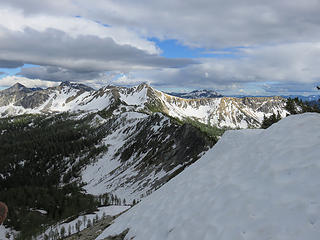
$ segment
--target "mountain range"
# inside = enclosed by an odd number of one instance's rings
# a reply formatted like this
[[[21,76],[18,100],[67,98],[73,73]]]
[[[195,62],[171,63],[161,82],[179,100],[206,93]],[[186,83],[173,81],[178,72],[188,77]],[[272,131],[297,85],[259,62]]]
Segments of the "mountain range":
[[[221,97],[223,96],[219,93],[213,90],[210,90],[205,89],[201,90],[195,90],[188,93],[181,93],[171,92],[167,94],[170,95],[182,98],[190,99],[207,98],[214,98]]]
[[[144,84],[130,88],[111,86],[107,86],[98,90],[94,90],[82,84],[63,82],[57,87],[53,87],[45,89],[33,89],[27,88],[20,84],[16,84],[8,89],[0,91],[0,113],[2,117],[15,115],[41,113],[53,113],[69,111],[100,111],[115,105],[121,107],[134,109],[134,111],[150,113],[153,112],[160,112],[168,116],[182,120],[189,119],[220,128],[247,128],[258,127],[261,125],[264,115],[268,116],[278,111],[283,118],[289,113],[284,109],[286,103],[286,99],[281,97],[248,97],[242,98],[230,97],[208,98],[186,99],[169,95]]]
[[[23,238],[47,239],[46,234],[51,234],[51,239],[58,235],[51,232],[52,228],[61,231],[61,226],[75,227],[67,219],[82,219],[77,215],[90,216],[82,211],[96,212],[101,215],[104,210],[109,211],[106,205],[115,204],[133,205],[163,186],[165,186],[200,159],[214,146],[227,129],[259,128],[265,116],[277,115],[283,118],[289,114],[287,106],[288,100],[282,97],[205,97],[188,99],[170,95],[157,90],[146,84],[130,87],[106,86],[96,90],[82,84],[63,82],[58,86],[45,89],[28,88],[18,83],[7,89],[0,91],[0,153],[1,157],[0,182],[0,200],[8,203],[9,209],[8,224],[12,231],[7,228],[3,232],[14,234],[14,230],[21,231]],[[78,232],[72,228],[69,235]],[[59,227],[53,227],[52,223],[57,223]],[[26,197],[33,199],[26,202]],[[128,209],[127,205],[120,209]],[[19,216],[24,216],[22,221]]]

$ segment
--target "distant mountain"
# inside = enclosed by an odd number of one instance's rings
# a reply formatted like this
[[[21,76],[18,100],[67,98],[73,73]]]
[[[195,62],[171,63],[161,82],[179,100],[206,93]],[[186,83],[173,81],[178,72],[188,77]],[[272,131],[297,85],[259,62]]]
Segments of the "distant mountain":
[[[69,87],[80,90],[87,91],[94,91],[94,89],[86,85],[79,83],[72,83],[68,81],[63,81],[65,82],[61,82],[60,87]]]
[[[286,95],[288,96],[283,96],[281,97],[288,98],[298,98],[305,102],[318,101],[320,99],[320,95],[311,95],[307,96],[297,95]]]
[[[191,92],[187,93],[177,93],[173,92],[169,93],[166,94],[182,98],[191,99],[208,98],[214,98],[221,97],[223,96],[219,93],[213,90],[207,90],[203,89],[205,90],[195,90]]]
[[[21,86],[15,86],[6,90],[0,91],[0,115],[4,117],[6,116],[19,115],[27,113],[49,113],[71,111],[99,111],[109,108],[116,103],[120,103],[121,106],[130,106],[134,111],[153,112],[160,112],[172,117],[182,120],[187,120],[187,119],[222,128],[226,127],[231,128],[241,128],[258,127],[261,125],[264,115],[268,116],[279,111],[283,118],[288,113],[285,109],[286,99],[281,97],[246,97],[242,98],[226,97],[186,99],[169,95],[160,91],[156,90],[145,84],[130,88],[110,86],[104,87],[98,90],[94,90],[84,85],[65,82],[59,86],[46,89],[36,90],[29,89]],[[200,91],[199,94],[194,94],[200,96]]]

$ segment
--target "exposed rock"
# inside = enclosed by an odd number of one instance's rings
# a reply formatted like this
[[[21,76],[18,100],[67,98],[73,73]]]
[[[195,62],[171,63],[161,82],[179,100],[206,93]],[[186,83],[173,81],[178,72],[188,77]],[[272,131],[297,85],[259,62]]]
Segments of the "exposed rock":
[[[130,88],[108,86],[95,91],[91,88],[79,83],[62,82],[59,87],[53,87],[42,90],[36,90],[27,88],[20,84],[17,84],[10,88],[0,92],[0,104],[2,116],[30,113],[55,112],[72,111],[99,111],[110,108],[111,105],[118,102],[126,106],[131,106],[135,108],[135,111],[154,112],[160,112],[181,120],[190,119],[221,128],[251,128],[260,127],[263,120],[264,115],[269,116],[279,111],[281,116],[284,117],[289,113],[285,110],[286,99],[279,97],[247,97],[243,98],[229,97],[209,98],[185,99],[169,95],[154,89],[146,84],[141,84],[138,86]]]

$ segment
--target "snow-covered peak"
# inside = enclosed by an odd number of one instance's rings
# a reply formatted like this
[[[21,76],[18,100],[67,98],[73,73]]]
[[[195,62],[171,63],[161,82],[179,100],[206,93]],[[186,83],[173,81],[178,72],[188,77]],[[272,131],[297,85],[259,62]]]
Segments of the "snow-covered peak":
[[[289,116],[265,130],[236,130],[226,132],[219,142],[199,160],[119,218],[96,239],[104,239],[109,236],[119,234],[128,228],[130,230],[124,239],[147,240],[151,239],[155,240],[198,239],[209,240],[213,239],[228,240],[235,239],[258,240],[276,239],[287,240],[318,240],[320,235],[320,194],[319,190],[320,174],[320,114],[313,113]]]
[[[33,90],[31,89],[30,89],[19,83],[15,83],[15,84],[11,86],[11,87],[1,91],[2,92],[6,94],[6,93],[10,93],[9,94],[11,93],[24,92],[29,92]]]
[[[59,86],[62,87],[67,87],[80,90],[87,91],[93,91],[94,89],[86,85],[78,83],[72,83],[68,81],[63,81],[65,82],[61,82]]]

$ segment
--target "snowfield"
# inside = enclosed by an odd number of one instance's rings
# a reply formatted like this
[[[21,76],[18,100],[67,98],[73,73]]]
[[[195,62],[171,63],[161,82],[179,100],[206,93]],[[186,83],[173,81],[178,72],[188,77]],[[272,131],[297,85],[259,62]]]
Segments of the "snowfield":
[[[11,240],[15,239],[15,237],[18,233],[18,232],[6,227],[2,225],[0,225],[0,240]]]
[[[227,131],[218,143],[199,160],[127,212],[116,219],[115,223],[105,230],[96,240],[103,239],[108,236],[118,234],[128,228],[130,229],[125,239],[146,240],[162,240],[166,239],[177,240],[183,239],[220,240],[265,240],[269,239],[286,240],[318,240],[320,235],[320,114],[308,113],[308,114],[289,116],[265,130],[241,130]]]

